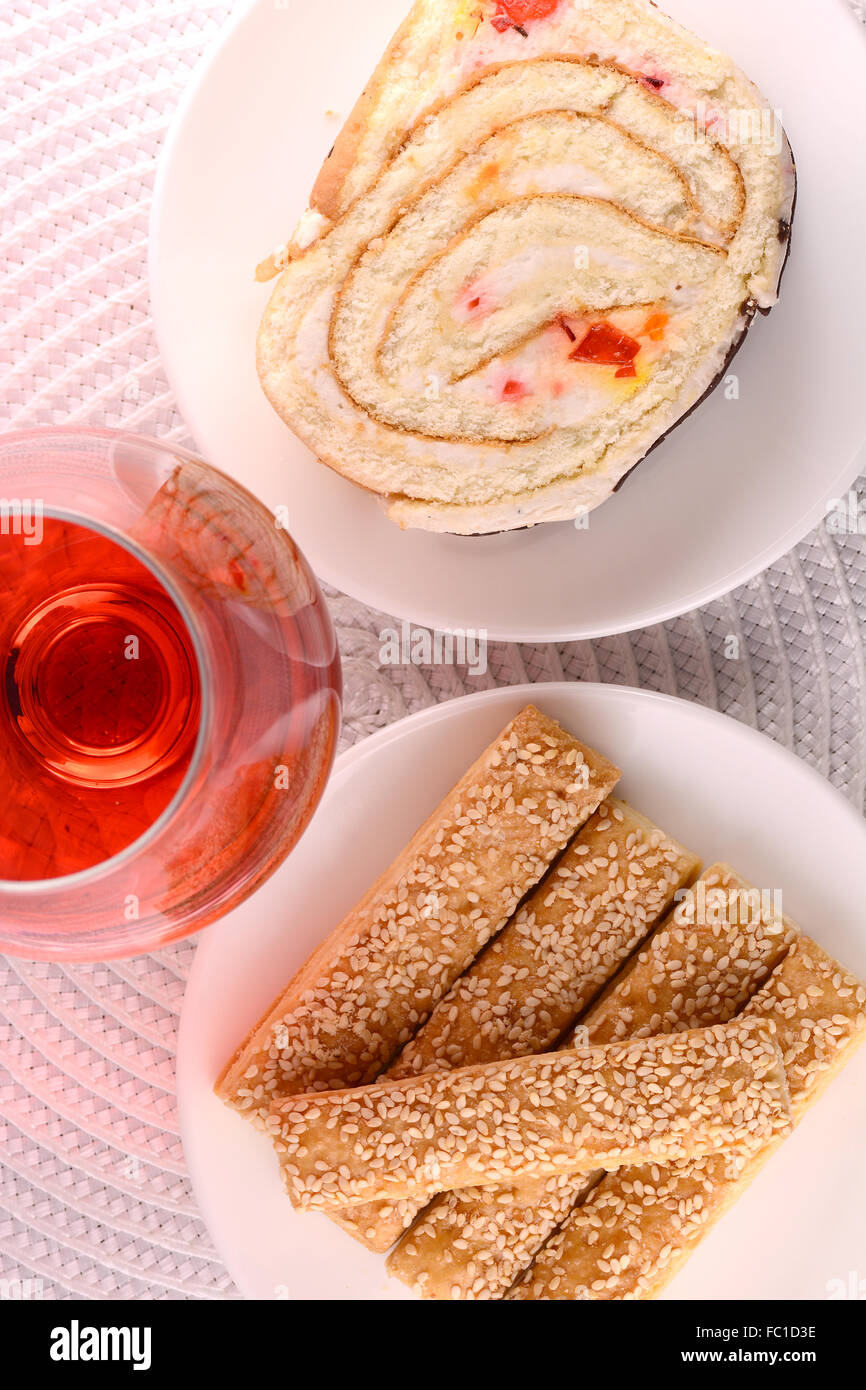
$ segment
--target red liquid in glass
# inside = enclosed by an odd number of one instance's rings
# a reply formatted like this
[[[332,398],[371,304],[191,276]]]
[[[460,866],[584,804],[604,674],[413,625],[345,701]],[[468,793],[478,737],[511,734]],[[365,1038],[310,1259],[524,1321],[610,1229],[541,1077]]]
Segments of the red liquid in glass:
[[[123,547],[91,530],[46,516],[38,545],[15,533],[0,535],[0,767],[3,801],[0,811],[0,879],[27,880],[51,878],[89,868],[124,850],[152,825],[176,793],[190,764],[199,726],[200,696],[198,670],[189,633],[175,603],[148,568]]]

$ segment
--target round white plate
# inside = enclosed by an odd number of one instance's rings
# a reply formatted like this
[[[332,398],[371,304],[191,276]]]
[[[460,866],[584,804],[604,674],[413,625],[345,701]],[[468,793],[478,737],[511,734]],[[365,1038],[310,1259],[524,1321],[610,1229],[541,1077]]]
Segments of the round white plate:
[[[410,1297],[404,1286],[386,1277],[383,1258],[367,1251],[320,1214],[295,1214],[282,1187],[267,1138],[215,1098],[212,1087],[225,1062],[299,966],[403,847],[409,836],[510,718],[530,700],[627,770],[619,786],[622,794],[705,860],[727,859],[759,887],[782,888],[784,910],[848,967],[866,976],[866,940],[861,908],[866,896],[866,827],[849,804],[814,771],[771,741],[725,716],[673,698],[620,687],[567,683],[499,689],[442,704],[392,725],[342,756],[314,819],[285,865],[247,904],[207,930],[198,947],[184,1002],[178,1050],[178,1095],[184,1149],[195,1192],[217,1248],[243,1294],[257,1298],[373,1299]],[[670,1286],[669,1298],[825,1298],[861,1264],[866,1241],[866,1213],[862,1199],[862,1156],[866,1142],[866,1050],[851,1064]]]
[[[489,537],[465,538],[399,531],[370,497],[317,463],[274,414],[258,387],[254,363],[255,330],[270,290],[253,282],[253,266],[291,232],[341,120],[367,80],[410,0],[379,0],[361,12],[355,0],[323,0],[317,5],[260,0],[230,24],[199,72],[165,148],[155,196],[151,241],[151,282],[159,345],[182,412],[204,455],[275,506],[288,506],[290,528],[320,577],[378,609],[434,627],[484,629],[497,640],[550,640],[591,637],[647,625],[706,603],[769,565],[818,523],[831,500],[846,495],[866,433],[866,397],[863,392],[866,279],[862,272],[862,234],[866,212],[866,43],[843,0],[665,0],[665,9],[709,41],[731,53],[779,109],[798,160],[800,195],[782,300],[768,319],[757,320],[732,368],[739,380],[739,399],[727,400],[721,388],[663,443],[582,531],[563,523]]]

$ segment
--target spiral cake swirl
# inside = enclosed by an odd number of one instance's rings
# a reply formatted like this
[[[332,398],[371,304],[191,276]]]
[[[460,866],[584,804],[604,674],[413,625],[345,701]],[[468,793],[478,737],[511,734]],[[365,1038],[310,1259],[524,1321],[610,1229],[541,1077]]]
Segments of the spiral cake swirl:
[[[576,517],[605,500],[623,477],[716,382],[757,309],[768,310],[775,300],[790,228],[794,188],[793,162],[777,116],[737,68],[641,0],[418,0],[323,167],[307,212],[287,249],[264,266],[263,275],[285,263],[260,327],[257,362],[264,390],[279,413],[325,463],[383,498],[390,516],[403,525],[472,535]]]

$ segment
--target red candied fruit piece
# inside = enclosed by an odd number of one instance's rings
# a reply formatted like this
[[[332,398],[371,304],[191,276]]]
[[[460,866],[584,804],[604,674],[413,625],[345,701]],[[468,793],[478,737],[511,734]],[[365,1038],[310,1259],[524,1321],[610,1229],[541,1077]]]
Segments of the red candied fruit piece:
[[[508,379],[501,388],[501,398],[504,400],[516,400],[521,398],[528,393],[523,383],[516,379]]]
[[[526,23],[547,18],[558,8],[562,0],[499,0],[498,8],[491,21],[494,27],[500,32],[515,26],[523,27]]]
[[[634,359],[640,350],[640,343],[607,321],[601,321],[591,325],[583,338],[569,355],[569,360],[602,365],[616,366],[620,369],[614,375],[619,378],[635,377]]]

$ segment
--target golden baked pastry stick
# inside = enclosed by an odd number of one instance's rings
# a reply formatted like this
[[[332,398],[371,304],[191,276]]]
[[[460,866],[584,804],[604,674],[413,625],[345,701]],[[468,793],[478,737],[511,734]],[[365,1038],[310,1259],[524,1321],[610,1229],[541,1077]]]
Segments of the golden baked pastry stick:
[[[677,891],[695,878],[701,862],[627,804],[609,797],[512,920],[460,979],[389,1069],[389,1077],[404,1077],[547,1050],[588,1006],[670,907]]]
[[[526,894],[615,785],[620,771],[533,707],[528,705],[479,757],[391,865],[300,970],[230,1060],[214,1088],[219,1097],[261,1125],[274,1097],[367,1083],[375,1078],[418,1028],[485,943],[500,930]]]
[[[269,1122],[288,1194],[298,1209],[328,1211],[345,1204],[427,1194],[458,1188],[614,1168],[645,1161],[670,1162],[731,1149],[754,1148],[791,1126],[785,1080],[772,1025],[750,1018],[703,1030],[520,1058],[342,1091],[285,1098],[275,1103]]]
[[[756,1154],[717,1156],[667,1167],[651,1165],[607,1175],[541,1252],[508,1297],[515,1299],[646,1299],[656,1297],[715,1223],[732,1205],[782,1141],[777,1137]],[[785,1063],[794,1121],[798,1122],[866,1036],[866,988],[808,937],[802,937],[746,1007],[744,1016],[773,1019]]]
[[[782,914],[780,900],[748,883],[728,864],[716,863],[706,870],[651,937],[622,976],[614,979],[595,1003],[587,1023],[592,1044],[670,1032],[725,1022],[737,1014],[799,934],[795,924]]]
[[[595,1045],[619,1035],[621,1019],[632,1035],[641,1036],[725,1021],[735,1015],[783,956],[798,933],[794,924],[776,913],[776,904],[762,895],[726,864],[711,865],[583,1018],[581,1038]],[[587,1180],[579,1176],[533,1184],[517,1183],[494,1189],[471,1188],[445,1194],[435,1200],[389,1256],[387,1269],[427,1299],[488,1299],[502,1297],[550,1235],[599,1179],[598,1174]]]
[[[677,890],[695,878],[701,862],[625,802],[609,797],[589,820],[514,917],[454,985],[381,1079],[392,1079],[549,1050],[672,905]],[[416,1199],[349,1207],[331,1215],[348,1233],[379,1253],[389,1249],[423,1207]]]

